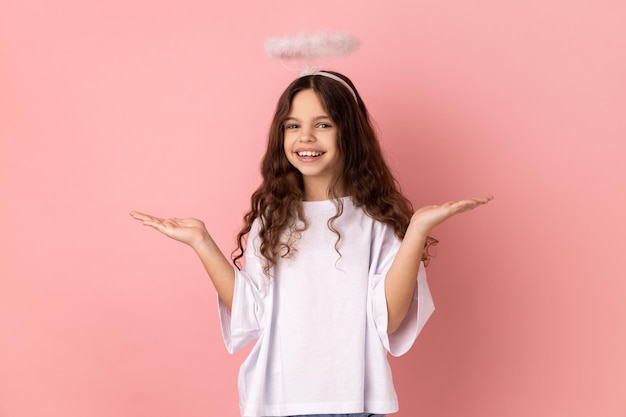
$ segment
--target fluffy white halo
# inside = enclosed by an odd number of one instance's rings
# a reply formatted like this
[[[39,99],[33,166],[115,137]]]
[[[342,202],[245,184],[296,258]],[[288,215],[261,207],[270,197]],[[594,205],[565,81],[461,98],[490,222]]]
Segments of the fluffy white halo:
[[[348,55],[358,47],[360,43],[358,39],[349,33],[339,32],[324,32],[320,33],[312,34],[303,33],[289,37],[271,38],[266,41],[264,45],[266,51],[269,56],[274,59],[287,60],[305,60],[317,57],[342,56]]]

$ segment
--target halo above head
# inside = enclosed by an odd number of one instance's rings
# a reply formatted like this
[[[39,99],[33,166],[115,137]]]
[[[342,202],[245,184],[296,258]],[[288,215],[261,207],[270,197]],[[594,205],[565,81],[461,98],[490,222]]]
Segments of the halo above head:
[[[302,60],[307,61],[313,58],[335,56],[346,56],[358,48],[360,42],[357,38],[350,34],[345,32],[322,32],[313,34],[301,33],[295,36],[279,37],[270,38],[265,42],[264,46],[267,53],[272,59],[289,60]]]
[[[321,32],[312,34],[302,33],[295,36],[279,37],[270,38],[265,42],[264,47],[269,57],[280,60],[281,64],[287,68],[299,70],[300,76],[313,75],[318,75],[330,78],[340,83],[346,87],[357,101],[357,97],[355,92],[349,84],[340,77],[325,71],[319,71],[318,67],[313,64],[316,59],[330,57],[339,57],[348,55],[358,48],[360,41],[354,36],[345,32]],[[291,68],[286,65],[284,61],[297,61],[299,68]]]

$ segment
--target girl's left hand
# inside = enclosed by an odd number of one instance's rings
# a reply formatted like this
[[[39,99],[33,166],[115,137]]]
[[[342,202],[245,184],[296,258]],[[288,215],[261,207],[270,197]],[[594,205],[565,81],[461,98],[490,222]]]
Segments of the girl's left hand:
[[[485,204],[492,200],[494,196],[487,196],[445,203],[440,205],[434,205],[422,207],[413,214],[409,227],[414,228],[418,228],[423,234],[428,234],[431,229],[455,215],[463,212],[468,211]]]

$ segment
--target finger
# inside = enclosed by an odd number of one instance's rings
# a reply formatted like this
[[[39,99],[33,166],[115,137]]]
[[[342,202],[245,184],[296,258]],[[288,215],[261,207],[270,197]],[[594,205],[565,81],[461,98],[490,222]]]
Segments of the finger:
[[[474,204],[474,207],[478,207],[478,206],[486,204],[492,200],[493,200],[493,196],[485,196],[483,197],[474,198],[473,200]]]
[[[485,204],[494,199],[494,196],[492,195],[486,195],[488,196],[477,197],[473,198],[474,201],[481,204]]]
[[[454,210],[458,213],[466,211],[471,210],[479,206],[487,203],[493,199],[493,196],[486,196],[484,197],[478,197],[470,199],[458,201],[452,205]]]
[[[144,226],[148,226],[153,228],[163,233],[165,233],[168,228],[166,223],[167,221],[163,219],[140,213],[136,213],[131,216],[140,221]]]
[[[135,211],[130,211],[129,214],[132,217],[139,220],[147,216],[146,214]]]
[[[135,211],[130,211],[130,216],[136,219],[144,222],[147,221],[160,221],[163,220],[157,217],[142,213]]]
[[[156,219],[154,220],[146,220],[142,221],[142,225],[150,227],[160,232],[169,236],[171,232],[172,228],[170,224],[168,224],[167,220]]]

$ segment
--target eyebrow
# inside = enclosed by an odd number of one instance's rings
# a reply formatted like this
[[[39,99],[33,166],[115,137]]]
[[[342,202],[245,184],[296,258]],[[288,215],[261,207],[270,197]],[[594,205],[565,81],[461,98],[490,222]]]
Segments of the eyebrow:
[[[326,120],[332,120],[329,116],[323,115],[321,115],[314,118],[313,117],[313,121]],[[289,116],[287,117],[286,117],[284,122],[291,121],[301,121],[301,120],[293,116]]]

